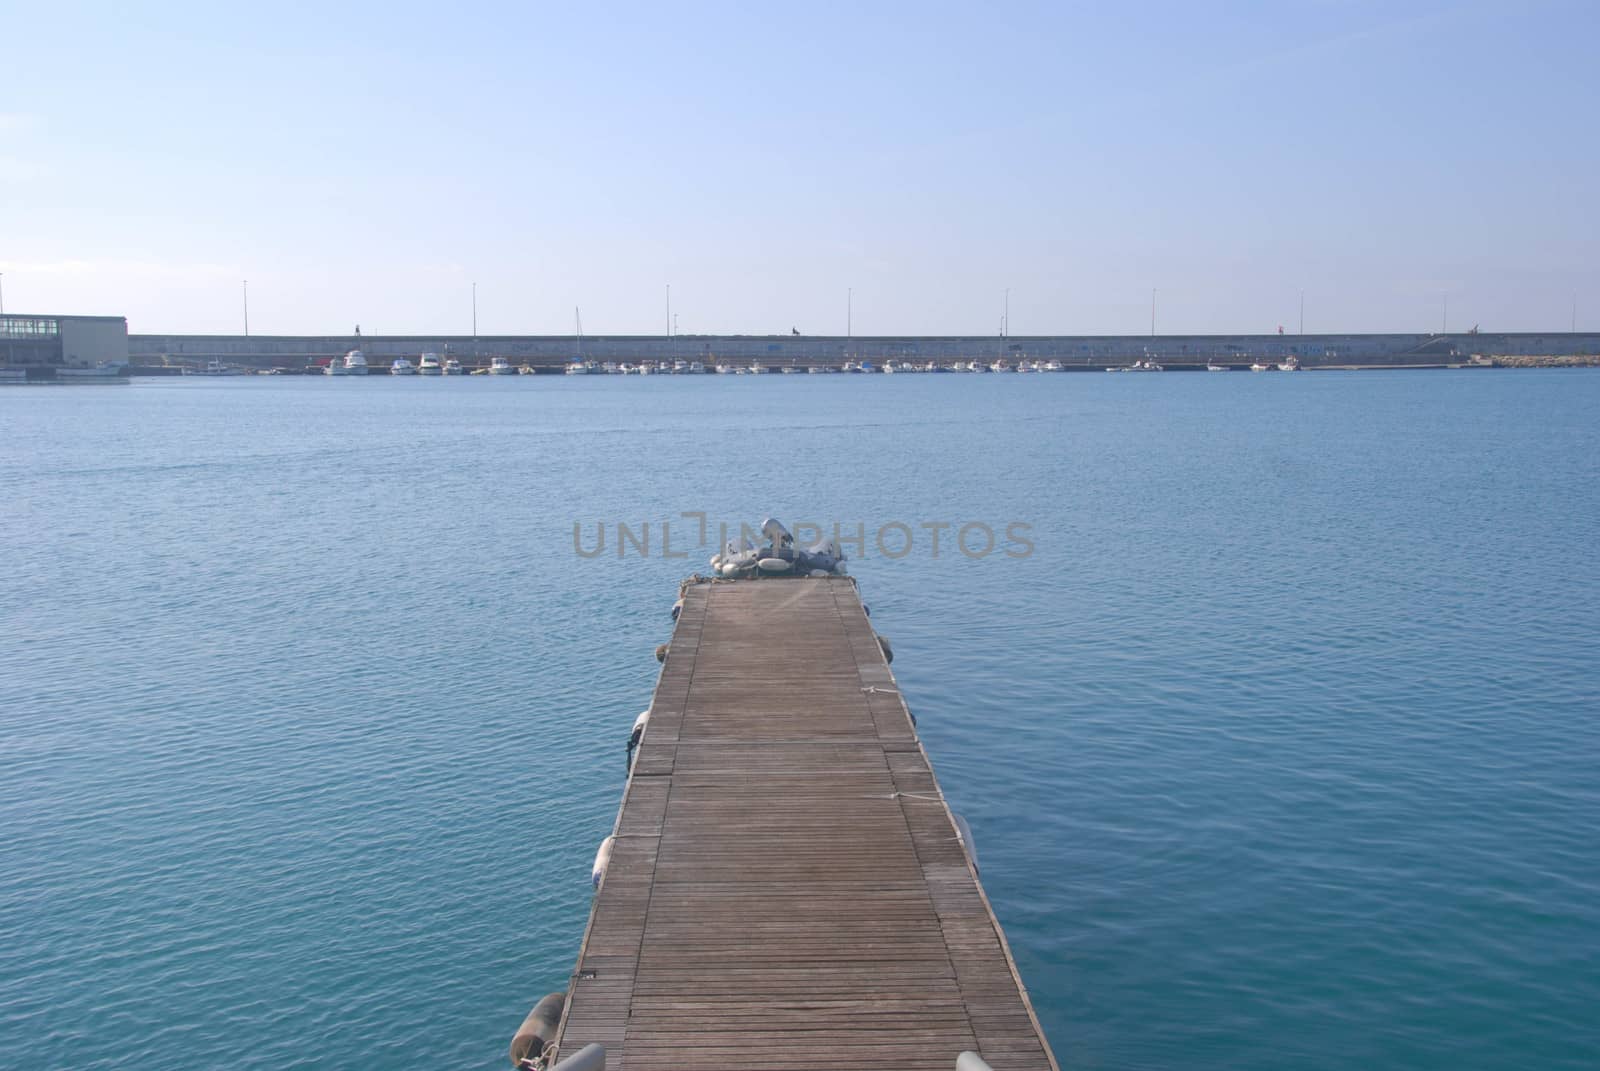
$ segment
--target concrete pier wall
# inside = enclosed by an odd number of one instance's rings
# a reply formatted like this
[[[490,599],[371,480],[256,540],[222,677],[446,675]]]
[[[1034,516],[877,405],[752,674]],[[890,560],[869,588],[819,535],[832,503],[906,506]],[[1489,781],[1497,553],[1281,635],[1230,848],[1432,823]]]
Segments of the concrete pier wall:
[[[684,360],[770,364],[841,363],[846,360],[1055,359],[1068,366],[1095,367],[1153,357],[1170,364],[1201,363],[1212,358],[1238,363],[1296,355],[1305,366],[1357,364],[1437,364],[1464,361],[1472,354],[1537,355],[1600,354],[1600,333],[1547,333],[1084,336],[895,336],[846,338],[837,336],[595,336],[582,339],[581,357],[597,361]],[[275,336],[129,335],[129,355],[134,364],[191,363],[217,358],[235,364],[297,366],[341,354],[359,345],[373,366],[424,352],[448,353],[471,365],[497,355],[539,366],[554,366],[579,357],[578,341],[573,336],[362,336]]]

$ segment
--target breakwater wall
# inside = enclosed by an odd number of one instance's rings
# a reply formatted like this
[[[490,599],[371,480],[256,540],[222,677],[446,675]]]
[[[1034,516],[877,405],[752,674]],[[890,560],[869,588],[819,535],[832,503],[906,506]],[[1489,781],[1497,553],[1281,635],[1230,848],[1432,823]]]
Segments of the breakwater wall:
[[[1600,355],[1600,333],[1533,333],[1078,336],[875,336],[871,337],[711,335],[583,337],[515,335],[481,337],[412,335],[360,336],[129,335],[129,357],[135,365],[192,364],[217,359],[241,366],[296,367],[323,361],[359,346],[374,366],[425,352],[455,355],[466,364],[484,363],[495,356],[550,369],[578,358],[604,362],[699,360],[706,363],[758,361],[771,366],[819,364],[859,360],[1058,360],[1068,367],[1093,368],[1153,357],[1169,364],[1203,363],[1210,358],[1234,364],[1296,356],[1305,367],[1348,365],[1431,365],[1464,362],[1473,354],[1517,356]]]

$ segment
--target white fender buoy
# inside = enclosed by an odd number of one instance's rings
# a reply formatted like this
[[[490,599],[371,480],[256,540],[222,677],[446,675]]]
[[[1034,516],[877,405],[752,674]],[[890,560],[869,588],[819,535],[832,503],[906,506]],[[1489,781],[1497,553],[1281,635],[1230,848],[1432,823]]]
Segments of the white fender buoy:
[[[820,578],[829,576],[830,574],[827,570],[819,569],[814,569],[810,571],[809,576],[815,578]]]
[[[977,1053],[970,1050],[966,1050],[959,1054],[956,1061],[956,1071],[992,1071],[991,1065],[987,1062]]]
[[[607,836],[601,843],[594,860],[592,871],[592,886],[599,889],[606,872],[614,844],[615,836]]]
[[[779,574],[789,572],[792,567],[792,563],[780,558],[763,558],[758,560],[757,565],[761,571],[770,574]]]
[[[604,1071],[606,1064],[606,1056],[604,1047],[594,1041],[585,1045],[574,1054],[562,1058],[550,1071]]]
[[[629,745],[630,750],[637,746],[647,726],[650,710],[645,710],[638,715],[632,727]]]
[[[974,839],[970,827],[965,819],[960,814],[951,813],[957,830],[958,838],[973,865],[974,871],[980,870]]]
[[[721,567],[720,572],[722,577],[728,579],[732,579],[738,576],[740,568],[737,562],[724,562]]]
[[[885,658],[887,663],[892,663],[894,658],[892,646],[887,638],[880,634],[875,633],[875,637]]]

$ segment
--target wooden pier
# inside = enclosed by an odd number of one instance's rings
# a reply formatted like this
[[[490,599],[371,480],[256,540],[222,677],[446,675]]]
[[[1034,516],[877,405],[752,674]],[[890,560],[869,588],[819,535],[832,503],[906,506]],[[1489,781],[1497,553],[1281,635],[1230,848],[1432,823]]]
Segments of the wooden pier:
[[[975,1051],[997,1071],[1056,1071],[1055,1061],[852,580],[831,578],[701,582],[688,585],[615,827],[613,853],[594,902],[556,1038],[557,1061],[594,1042],[604,1046],[607,1071],[867,1071],[873,1069],[951,1071],[962,1050]]]

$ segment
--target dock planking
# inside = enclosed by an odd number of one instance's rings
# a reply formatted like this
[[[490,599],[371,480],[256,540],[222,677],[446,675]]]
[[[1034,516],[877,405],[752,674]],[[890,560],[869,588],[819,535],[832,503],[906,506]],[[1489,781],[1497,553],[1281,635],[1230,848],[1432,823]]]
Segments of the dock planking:
[[[996,1071],[1058,1071],[1000,929],[962,844],[901,695],[851,580],[833,577],[702,582],[689,584],[614,828],[611,861],[594,901],[557,1036],[558,1052],[569,1055],[592,1041],[605,1046],[610,1071],[876,1071],[950,1071],[961,1050],[977,1050]]]

